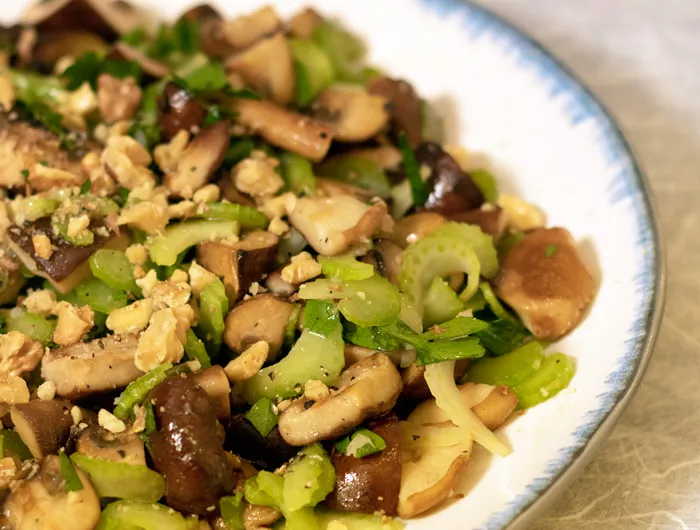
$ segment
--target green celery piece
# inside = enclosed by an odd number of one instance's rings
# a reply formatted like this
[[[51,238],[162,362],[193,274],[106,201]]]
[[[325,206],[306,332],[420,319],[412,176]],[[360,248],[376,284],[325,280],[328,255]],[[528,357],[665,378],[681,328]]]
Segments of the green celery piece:
[[[284,477],[267,471],[261,471],[256,475],[249,478],[244,485],[244,495],[247,502],[251,504],[273,507],[280,507],[283,502]]]
[[[229,530],[245,530],[245,526],[243,516],[244,503],[242,502],[243,496],[239,490],[235,495],[222,497],[219,502],[219,507],[221,516]]]
[[[265,229],[268,224],[268,218],[258,209],[238,204],[223,202],[209,202],[201,213],[197,213],[197,217],[215,221],[237,221],[242,229]]]
[[[498,197],[498,189],[496,179],[488,170],[482,169],[478,169],[469,172],[469,175],[481,192],[484,198],[487,203],[496,204]]]
[[[499,257],[502,257],[506,254],[517,244],[522,240],[526,233],[519,231],[508,234],[502,237],[499,242],[497,248]]]
[[[520,384],[540,369],[545,359],[543,346],[539,343],[534,341],[498,357],[487,357],[474,361],[467,372],[467,381],[492,385],[503,385],[514,386]]]
[[[499,271],[498,256],[491,236],[483,232],[479,226],[463,223],[451,222],[441,225],[436,231],[436,238],[441,235],[459,237],[471,244],[480,263],[481,269],[481,275],[489,279],[493,278]]]
[[[385,198],[391,196],[391,186],[387,176],[382,166],[376,161],[356,155],[341,155],[328,159],[317,166],[317,171],[318,175],[334,179],[349,184],[372,191],[375,195]]]
[[[165,493],[165,482],[163,476],[143,465],[135,465],[74,453],[70,459],[87,474],[99,498],[117,498],[145,502],[157,502]]]
[[[87,246],[94,243],[94,233],[90,230],[84,230],[76,236],[72,236],[68,235],[68,221],[60,219],[55,214],[51,218],[51,226],[55,234],[59,234],[64,241],[75,246]]]
[[[456,315],[463,310],[463,304],[457,295],[442,278],[436,277],[433,280],[425,296],[424,303],[424,311],[423,320],[424,326],[428,327],[455,318]]]
[[[486,302],[491,310],[498,319],[514,319],[503,306],[488,282],[482,282],[479,287]]]
[[[315,27],[312,38],[328,55],[334,68],[336,77],[339,81],[354,82],[358,81],[358,70],[361,74],[361,68],[358,64],[365,52],[365,47],[361,40],[343,29],[338,25],[325,19]]]
[[[191,221],[167,227],[164,234],[149,239],[147,244],[151,258],[157,265],[166,266],[173,265],[177,260],[179,254],[188,248],[193,246],[200,242],[224,238],[238,234],[239,228],[239,223],[235,221]]]
[[[141,291],[135,281],[133,273],[133,266],[128,260],[125,252],[116,250],[102,249],[98,249],[89,259],[90,268],[94,276],[104,282],[112,288],[140,295]]]
[[[225,327],[224,319],[228,311],[229,302],[225,292],[225,288],[223,284],[220,280],[216,280],[209,283],[204,289],[200,295],[200,315],[198,327],[199,334],[203,339],[208,351],[215,357],[218,355],[221,349],[223,332]]]
[[[43,102],[46,103],[55,101],[65,94],[65,90],[58,78],[51,76],[44,76],[24,70],[9,69],[8,72],[18,100],[27,103]]]
[[[321,530],[316,519],[313,508],[306,507],[295,511],[282,511],[285,519],[285,523],[284,530]]]
[[[319,256],[318,260],[322,267],[322,271],[325,276],[331,279],[348,281],[355,280],[364,280],[374,276],[374,267],[370,264],[357,261],[356,257],[352,255],[340,255],[338,256]]]
[[[401,530],[405,527],[401,521],[384,516],[370,515],[355,513],[335,511],[331,511],[323,508],[316,508],[315,515],[320,530],[327,530],[328,526],[332,521],[336,521],[342,524],[349,530]]]
[[[32,222],[40,218],[47,217],[53,213],[58,207],[61,201],[57,199],[31,196],[25,198],[20,196],[14,199],[12,206],[13,211],[21,212],[27,221]]]
[[[211,365],[211,361],[209,356],[203,343],[190,328],[186,333],[186,342],[184,346],[184,352],[187,359],[199,361],[200,365],[202,369],[209,368]]]
[[[362,458],[380,452],[386,448],[386,443],[383,438],[370,430],[365,428],[359,428],[350,435],[335,443],[335,447],[340,453],[353,456],[357,458]]]
[[[43,346],[47,346],[52,339],[56,323],[54,320],[50,320],[38,314],[28,312],[18,308],[1,312],[5,318],[5,324],[7,327],[7,331],[18,331],[29,337],[33,340],[38,340]]]
[[[278,416],[273,411],[273,402],[267,398],[263,397],[257,401],[245,415],[245,417],[258,431],[265,439],[278,423]]]
[[[62,476],[64,480],[64,490],[66,493],[74,491],[80,491],[84,489],[84,486],[71,461],[62,448],[59,452],[60,468]]]
[[[553,397],[568,386],[575,373],[575,368],[571,359],[563,353],[556,353],[546,357],[539,369],[522,382],[511,388],[518,398],[518,409],[524,409],[529,408],[545,401]]]
[[[280,157],[280,162],[282,171],[282,175],[287,187],[292,190],[295,194],[299,195],[303,194],[309,196],[315,195],[316,191],[316,180],[311,163],[307,158],[292,152],[285,152]]]
[[[302,449],[289,465],[284,475],[283,494],[283,501],[282,506],[284,512],[293,512],[308,507],[314,507],[325,499],[327,495],[333,491],[335,484],[335,471],[329,457],[320,444],[316,443]]]
[[[262,369],[259,373],[243,383],[243,396],[250,405],[263,397],[271,399],[288,398],[298,394],[296,387],[303,386],[308,381],[314,379],[329,385],[333,384],[344,367],[345,363],[341,324],[337,321],[332,330],[325,337],[314,333],[310,329],[305,329],[287,356],[277,363]]]
[[[139,405],[144,401],[148,393],[168,376],[167,371],[173,367],[173,363],[166,363],[153,369],[129,384],[116,401],[116,405],[113,414],[119,419],[124,420],[132,413],[134,406]]]
[[[241,161],[249,157],[256,146],[254,142],[249,138],[244,138],[237,141],[233,141],[227,151],[224,159],[223,166],[226,168],[231,168]]]
[[[295,340],[298,322],[301,311],[301,305],[297,303],[292,303],[292,311],[289,318],[285,328],[284,339],[283,345],[286,349],[291,348]]]
[[[475,334],[487,328],[489,323],[470,317],[459,316],[455,318],[434,326],[421,334],[421,338],[432,341],[439,341],[452,340],[466,337],[469,335]]]
[[[32,459],[33,457],[31,453],[17,432],[7,429],[3,429],[0,431],[0,435],[2,438],[4,451],[9,452],[13,455],[17,456],[21,461]]]
[[[86,280],[76,287],[75,291],[78,298],[82,303],[88,305],[92,309],[97,312],[108,314],[112,311],[126,306],[128,301],[126,293],[122,290],[111,287],[106,283],[99,279],[93,277]]]
[[[315,42],[309,40],[289,39],[290,50],[294,61],[297,80],[295,95],[296,105],[302,108],[306,107],[312,103],[321,91],[333,83],[335,76],[334,66],[327,52]]]
[[[186,518],[178,512],[167,506],[160,504],[120,500],[110,504],[102,511],[99,522],[94,530],[130,530],[134,529],[147,530],[196,530],[198,523],[196,519]]]

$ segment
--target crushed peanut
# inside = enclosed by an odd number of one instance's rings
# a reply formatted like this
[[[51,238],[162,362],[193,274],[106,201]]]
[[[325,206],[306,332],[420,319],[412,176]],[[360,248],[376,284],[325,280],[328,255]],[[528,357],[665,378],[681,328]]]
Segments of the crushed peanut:
[[[189,217],[194,213],[197,207],[196,203],[190,200],[183,200],[173,204],[169,205],[167,208],[167,214],[170,219],[181,219]]]
[[[53,338],[54,342],[62,346],[67,346],[77,342],[94,326],[94,314],[91,308],[87,305],[79,307],[74,306],[68,302],[62,301],[57,303],[56,312],[58,319]]]
[[[109,74],[103,73],[98,78],[98,86],[97,97],[101,114],[109,122],[114,122],[131,119],[138,108],[143,93],[133,77],[129,77],[125,79],[119,79]]]
[[[36,255],[41,258],[47,260],[51,258],[53,251],[50,240],[45,234],[37,234],[32,237],[32,242]]]
[[[149,297],[153,299],[156,309],[167,307],[173,308],[183,306],[187,304],[191,295],[191,287],[187,282],[187,278],[184,279],[171,277],[169,280],[160,282],[154,285],[150,292]]]
[[[289,215],[294,209],[296,204],[297,198],[292,192],[287,192],[280,195],[262,200],[259,209],[271,220],[277,217],[284,217]]]
[[[28,182],[34,191],[39,192],[49,191],[55,188],[68,188],[82,185],[85,176],[80,175],[76,175],[70,172],[60,169],[50,167],[37,163],[34,168],[34,171],[29,175]]]
[[[54,398],[56,394],[56,388],[55,384],[51,381],[46,381],[40,385],[37,389],[37,397],[41,400],[50,400]]]
[[[0,486],[7,486],[14,480],[16,473],[17,469],[15,461],[12,457],[4,457],[0,462]]]
[[[109,314],[106,320],[106,327],[116,334],[121,334],[134,333],[143,330],[148,326],[153,311],[154,303],[149,297],[135,302],[125,307],[116,309]]]
[[[152,316],[148,327],[140,337],[134,360],[136,367],[145,372],[167,362],[179,362],[183,355],[184,347],[178,336],[178,320],[172,308],[166,308],[155,312]]]
[[[73,406],[70,411],[71,417],[74,425],[78,425],[83,419],[83,414],[81,409],[77,406]]]
[[[317,401],[330,395],[329,388],[322,382],[318,380],[310,380],[305,383],[304,390],[304,397],[308,399],[313,401]]]
[[[256,375],[262,367],[267,359],[269,351],[269,346],[267,342],[263,341],[258,341],[247,349],[239,356],[228,363],[224,369],[229,381],[233,382],[244,381]]]
[[[274,217],[269,224],[268,229],[269,232],[278,236],[282,236],[289,231],[290,226],[279,217]]]
[[[165,174],[173,172],[177,169],[177,164],[188,144],[191,136],[187,130],[181,129],[171,140],[169,143],[161,144],[155,147],[154,152],[154,158],[157,164]]]
[[[196,203],[206,203],[211,202],[218,201],[220,197],[220,192],[219,187],[215,184],[207,184],[195,192],[193,196],[193,201]]]
[[[117,434],[125,431],[126,427],[125,423],[121,420],[120,420],[110,412],[104,409],[100,409],[98,416],[98,424],[105,429],[110,432]]]
[[[8,75],[0,75],[0,106],[5,112],[9,112],[12,108],[14,104],[16,98],[16,94],[11,80]]]
[[[78,237],[87,229],[90,224],[90,219],[87,214],[83,214],[77,217],[73,217],[69,219],[67,227],[67,235],[73,238]]]
[[[126,252],[126,256],[129,262],[133,265],[143,265],[147,262],[148,258],[148,253],[147,249],[144,245],[138,244],[128,246],[125,252]]]
[[[44,350],[40,342],[31,339],[19,331],[14,330],[0,336],[0,376],[18,376],[23,373],[32,371],[39,363],[44,354]]]
[[[278,164],[278,160],[265,157],[262,158],[258,157],[255,158],[251,157],[240,162],[232,169],[231,174],[234,184],[238,190],[257,198],[267,197],[275,194],[284,184],[282,179],[275,169]]]
[[[162,233],[164,231],[168,221],[167,207],[155,202],[147,201],[142,201],[122,209],[117,221],[118,225],[126,225],[140,229],[150,234]]]
[[[55,292],[48,289],[43,289],[41,290],[29,291],[27,297],[23,299],[22,304],[29,312],[45,316],[53,314],[57,302]]]
[[[313,258],[309,252],[304,251],[291,258],[291,263],[283,268],[281,272],[281,276],[283,280],[291,284],[299,284],[320,275],[322,271],[321,265]]]
[[[125,136],[114,136],[107,139],[106,147],[102,153],[101,160],[108,174],[116,180],[120,186],[130,189],[141,187],[153,188],[155,184],[155,179],[152,173],[147,167],[151,162],[151,155],[144,147],[131,137]]]
[[[134,433],[139,433],[144,431],[146,427],[146,408],[143,406],[137,405],[133,407],[134,416],[134,420],[130,430]]]
[[[507,195],[500,195],[497,202],[500,207],[504,210],[510,227],[523,231],[544,226],[546,221],[545,214],[541,209],[519,197]]]
[[[0,378],[0,404],[6,404],[10,405],[24,403],[28,403],[30,398],[30,393],[26,381],[18,376],[6,376]]]
[[[144,297],[150,297],[152,291],[155,286],[159,282],[156,271],[154,269],[150,269],[143,278],[136,279],[136,284],[141,288]]]

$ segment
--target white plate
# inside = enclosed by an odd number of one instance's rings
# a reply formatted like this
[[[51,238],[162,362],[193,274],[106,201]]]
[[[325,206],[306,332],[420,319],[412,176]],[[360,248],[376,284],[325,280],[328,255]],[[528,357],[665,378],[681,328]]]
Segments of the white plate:
[[[217,2],[228,16],[269,3],[275,4],[285,17],[308,3],[337,18],[368,40],[371,61],[391,74],[411,80],[421,94],[431,100],[447,122],[449,141],[463,144],[475,155],[484,156],[504,187],[541,206],[548,214],[549,224],[567,227],[579,242],[601,288],[583,325],[554,348],[576,357],[578,368],[570,389],[512,422],[502,433],[515,450],[507,459],[480,458],[470,466],[461,489],[467,496],[447,508],[410,524],[409,530],[525,528],[549,501],[569,482],[608,433],[639,382],[650,353],[660,315],[663,296],[663,265],[656,227],[646,185],[624,139],[608,114],[588,91],[536,43],[482,8],[455,0],[280,0],[276,1],[234,0]],[[195,2],[186,0],[145,0],[141,1],[170,19]],[[0,17],[11,22],[29,3],[19,0],[0,4]]]

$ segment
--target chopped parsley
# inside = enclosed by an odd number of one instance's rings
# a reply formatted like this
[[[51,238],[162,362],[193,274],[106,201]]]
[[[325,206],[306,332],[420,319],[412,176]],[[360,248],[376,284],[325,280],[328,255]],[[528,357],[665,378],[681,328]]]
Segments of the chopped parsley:
[[[545,254],[547,258],[551,257],[556,253],[558,249],[557,245],[551,244],[546,247]]]

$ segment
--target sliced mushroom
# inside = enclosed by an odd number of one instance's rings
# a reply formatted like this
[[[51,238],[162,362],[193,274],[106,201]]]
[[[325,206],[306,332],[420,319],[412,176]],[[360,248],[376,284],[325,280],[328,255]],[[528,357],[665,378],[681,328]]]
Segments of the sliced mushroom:
[[[254,530],[253,529],[270,527],[282,517],[280,512],[270,507],[250,504],[246,503],[243,512],[243,521],[246,529]]]
[[[204,120],[207,112],[203,105],[194,99],[188,91],[171,81],[167,83],[163,91],[162,95],[157,98],[158,110],[158,120],[164,139],[170,141],[180,130],[193,131],[200,127]]]
[[[36,26],[40,31],[73,29],[93,32],[108,40],[114,40],[119,36],[137,27],[141,21],[141,16],[133,9],[119,9],[114,7],[116,3],[99,0],[46,0],[35,4],[24,14],[23,23],[28,26]]]
[[[391,223],[386,204],[380,201],[370,206],[352,197],[346,196],[336,196],[332,197],[300,198],[290,216],[290,221],[316,251],[323,255],[335,255],[341,253],[356,244],[369,241],[375,233],[381,229],[386,230],[391,227]]]
[[[78,343],[71,346],[54,349],[45,354],[42,360],[41,374],[44,379],[55,383],[57,396],[72,399],[123,387],[144,374],[134,364],[134,357],[138,342],[138,335],[122,335],[120,336],[110,336],[85,343]]]
[[[223,161],[230,142],[227,122],[218,122],[201,130],[187,146],[178,161],[176,171],[165,175],[164,184],[172,196],[187,198],[191,198],[196,190],[204,186],[219,168]]]
[[[388,170],[398,169],[403,160],[401,152],[395,147],[391,145],[381,145],[383,146],[357,149],[349,151],[345,156],[352,157],[357,157],[371,160],[379,164],[383,169]]]
[[[220,498],[234,490],[235,480],[232,464],[228,460],[218,433],[221,427],[217,420],[215,411],[205,391],[191,379],[174,376],[164,380],[150,394],[159,429],[149,436],[155,469],[166,477],[166,503],[173,508],[188,514],[210,515],[212,506],[216,507]]]
[[[415,154],[418,163],[430,171],[430,175],[427,181],[430,194],[425,204],[426,209],[448,216],[477,208],[484,204],[484,198],[481,192],[469,175],[462,170],[458,162],[437,144],[430,142],[425,142],[416,149]]]
[[[20,121],[12,121],[0,115],[0,186],[11,189],[19,189],[25,187],[25,179],[23,172],[28,171],[27,180],[35,181],[36,167],[42,161],[49,167],[66,171],[77,176],[83,175],[80,159],[73,156],[61,148],[60,140],[56,136],[49,132]],[[78,185],[85,180],[86,176],[77,179]]]
[[[84,488],[77,491],[65,491],[65,480],[62,472],[59,456],[49,455],[38,464],[38,473],[30,472],[28,477],[20,480],[14,485],[4,504],[3,512],[12,530],[56,529],[69,528],[73,530],[92,530],[98,523],[101,509],[98,497],[86,475],[79,467],[74,468]]]
[[[10,248],[14,251],[27,268],[37,275],[50,280],[56,289],[62,293],[67,293],[91,274],[87,259],[96,251],[101,248],[115,249],[122,250],[128,246],[129,240],[125,235],[117,237],[114,233],[110,232],[109,236],[105,236],[94,230],[98,224],[93,222],[90,227],[94,234],[94,241],[91,245],[79,246],[70,244],[60,237],[55,235],[51,227],[51,222],[49,218],[43,218],[29,224],[25,224],[22,228],[14,226],[8,230]],[[50,240],[53,251],[48,260],[38,256],[33,243],[33,237],[39,234],[46,235]]]
[[[380,353],[356,363],[345,370],[338,379],[338,392],[316,402],[301,398],[293,402],[279,417],[279,429],[283,439],[291,445],[301,446],[324,440],[331,440],[342,436],[364,421],[390,411],[394,406],[403,386],[399,372],[387,356]]]
[[[19,292],[24,285],[26,281],[19,268],[11,269],[0,267],[0,305],[4,305],[15,302],[17,296]]]
[[[81,431],[76,443],[76,452],[90,457],[99,458],[132,465],[141,465],[146,466],[145,450],[143,441],[138,434],[125,432],[115,434],[97,425],[90,425]]]
[[[226,440],[225,447],[229,450],[252,463],[257,467],[269,471],[273,471],[295,456],[300,448],[289,445],[281,436],[278,428],[274,428],[265,438],[260,433],[241,413],[233,416],[226,429]]]
[[[380,352],[385,355],[398,367],[409,366],[415,361],[416,355],[415,350],[405,350],[385,351],[375,350],[347,343],[344,348],[345,366],[349,366]]]
[[[405,248],[433,232],[440,226],[448,221],[445,217],[435,212],[422,212],[409,215],[397,221],[394,226],[390,239],[402,248]]]
[[[424,377],[425,371],[425,366],[417,366],[415,363],[401,371],[401,374],[404,386],[401,396],[403,398],[418,400],[429,398],[431,394]],[[469,365],[469,360],[456,360],[455,367],[455,380],[459,380],[463,377],[467,370]]]
[[[369,139],[378,134],[389,123],[389,115],[387,111],[387,100],[383,97],[371,94],[363,87],[356,85],[335,85],[323,91],[311,107],[315,116],[333,125],[335,130],[334,139],[343,142],[361,142]]]
[[[377,273],[385,277],[394,285],[399,287],[399,275],[401,271],[403,262],[403,250],[395,243],[387,239],[380,239],[376,241],[372,250],[362,257],[361,261],[373,265]]]
[[[235,301],[242,297],[246,294],[252,283],[262,281],[264,275],[272,270],[277,252],[279,238],[273,234],[263,231],[252,231],[241,240],[233,244],[223,241],[205,242],[197,244],[196,257],[198,263],[218,276],[222,277],[229,300]]]
[[[493,237],[494,241],[498,241],[505,232],[508,222],[508,218],[505,211],[500,206],[488,209],[480,208],[459,213],[451,216],[450,220],[476,225],[480,227],[483,232]]]
[[[212,366],[203,370],[196,372],[192,377],[197,384],[206,392],[215,410],[217,418],[220,420],[228,419],[231,415],[231,408],[230,397],[231,391],[229,381],[226,374],[221,366]]]
[[[420,98],[411,84],[406,81],[381,76],[371,80],[368,86],[369,92],[383,97],[389,101],[392,126],[395,133],[404,132],[410,146],[414,149],[418,147],[422,141],[422,107]]]
[[[357,458],[351,455],[343,455],[334,449],[331,455],[331,460],[336,471],[335,489],[326,500],[329,508],[337,510],[370,514],[380,512],[389,516],[396,515],[398,505],[402,463],[401,436],[398,419],[395,414],[391,413],[368,423],[367,428],[382,438],[386,444],[386,448],[380,452],[363,458]]]
[[[185,20],[195,24],[200,24],[213,18],[218,19],[222,19],[221,15],[217,10],[217,9],[208,4],[198,4],[188,9],[181,15],[180,20]]]
[[[318,25],[323,19],[313,8],[305,8],[294,16],[288,23],[288,28],[291,35],[299,39],[310,39],[313,35],[314,31]]]
[[[244,206],[255,207],[256,205],[253,199],[249,196],[238,191],[232,179],[229,174],[226,174],[217,181],[221,196],[221,198],[235,204],[240,204]]]
[[[577,325],[594,296],[595,288],[593,279],[586,267],[570,233],[564,228],[535,229],[525,235],[503,258],[500,272],[494,282],[496,294],[514,310],[537,339],[554,340],[567,333]]]
[[[72,403],[61,400],[34,400],[27,403],[13,405],[10,410],[11,418],[16,430],[35,458],[42,458],[52,453],[56,453],[65,443],[68,438],[73,421],[70,411]]]
[[[32,52],[33,58],[39,67],[48,70],[53,70],[55,64],[61,59],[65,57],[79,58],[86,53],[93,52],[101,54],[105,52],[107,45],[100,36],[90,32],[77,30],[54,32],[46,34],[41,34],[37,43]]]
[[[282,271],[278,270],[269,274],[265,280],[265,286],[269,292],[281,297],[291,297],[298,289],[298,285],[289,283],[282,279],[281,272]]]
[[[270,37],[264,39],[244,51],[230,57],[226,63],[227,70],[240,75],[247,85],[259,92],[265,97],[280,105],[287,105],[293,100],[295,78],[293,61],[288,41],[283,33],[278,33]]]
[[[238,51],[249,47],[255,44],[256,42],[277,31],[281,25],[281,20],[273,6],[265,6],[248,15],[241,16],[225,23],[223,29],[227,39],[231,46]]]
[[[329,125],[304,115],[288,111],[270,102],[247,99],[241,99],[236,102],[234,109],[237,113],[237,121],[253,133],[259,135],[271,144],[296,153],[306,157],[313,161],[319,161],[323,159],[328,151],[333,137],[333,129]]]
[[[122,42],[117,42],[107,54],[107,58],[119,61],[132,61],[138,63],[144,76],[156,79],[160,79],[170,75],[170,69],[164,64],[156,60],[149,57],[139,50]]]
[[[236,353],[242,353],[248,348],[259,341],[265,341],[269,346],[267,361],[272,362],[276,359],[284,341],[286,329],[293,310],[292,304],[273,295],[266,293],[257,295],[235,306],[226,318],[223,339],[227,346]]]
[[[365,202],[369,201],[378,196],[374,191],[334,179],[317,177],[316,182],[317,190],[324,196],[328,197],[347,196],[352,197]]]

